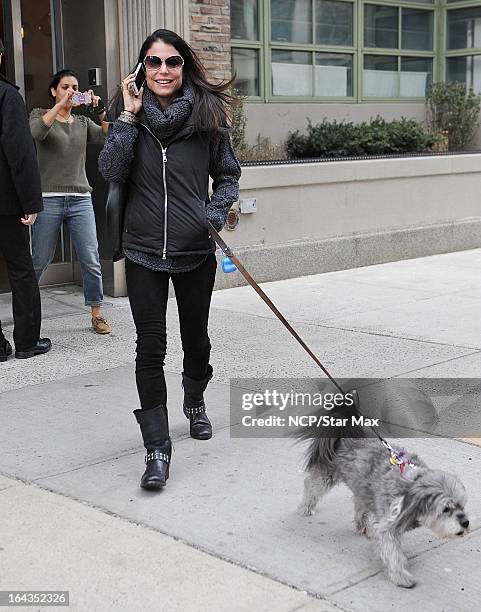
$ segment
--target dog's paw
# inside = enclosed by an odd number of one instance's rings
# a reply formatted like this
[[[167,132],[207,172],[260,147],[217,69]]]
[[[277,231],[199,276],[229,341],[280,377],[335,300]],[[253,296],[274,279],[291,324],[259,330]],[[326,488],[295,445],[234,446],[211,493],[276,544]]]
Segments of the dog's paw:
[[[314,508],[306,504],[302,503],[298,506],[297,511],[297,513],[301,516],[310,516],[314,515]]]
[[[407,588],[412,588],[416,585],[416,581],[412,575],[408,572],[403,572],[402,574],[392,575],[390,577],[393,583],[400,587]]]

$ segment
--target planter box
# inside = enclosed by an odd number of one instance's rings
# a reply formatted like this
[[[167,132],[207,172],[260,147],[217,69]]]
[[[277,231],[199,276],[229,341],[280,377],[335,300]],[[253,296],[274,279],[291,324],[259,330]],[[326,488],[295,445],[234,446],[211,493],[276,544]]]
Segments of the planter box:
[[[243,168],[241,183],[241,198],[257,198],[257,213],[241,215],[239,224],[233,232],[223,230],[223,237],[238,253],[251,273],[260,281],[268,281],[472,248],[481,247],[481,154],[450,155],[392,159],[274,165]],[[225,274],[219,271],[216,289],[245,284],[239,272]]]

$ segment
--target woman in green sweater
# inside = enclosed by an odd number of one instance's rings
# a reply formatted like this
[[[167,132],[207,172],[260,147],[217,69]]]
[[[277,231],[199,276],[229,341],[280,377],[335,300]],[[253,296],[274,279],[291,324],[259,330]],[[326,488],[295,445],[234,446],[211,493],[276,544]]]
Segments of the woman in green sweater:
[[[72,114],[72,109],[79,104],[73,96],[79,92],[78,81],[74,73],[68,70],[62,70],[54,75],[48,89],[56,104],[50,109],[34,109],[30,115],[30,129],[35,140],[42,183],[44,210],[38,218],[32,233],[32,258],[38,280],[53,259],[59,234],[63,221],[67,224],[81,268],[86,306],[91,306],[92,326],[97,333],[104,334],[110,333],[111,329],[101,311],[103,300],[103,286],[98,247],[95,219],[91,197],[92,189],[88,182],[85,169],[87,143],[103,144],[109,123],[104,122],[105,112],[99,105],[100,98],[90,91],[91,101],[90,111],[96,113],[102,122],[102,127],[87,117]]]

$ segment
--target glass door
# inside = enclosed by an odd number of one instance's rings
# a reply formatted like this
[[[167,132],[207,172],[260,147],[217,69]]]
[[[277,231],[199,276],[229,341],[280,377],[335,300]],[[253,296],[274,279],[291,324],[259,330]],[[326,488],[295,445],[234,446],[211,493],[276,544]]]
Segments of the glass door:
[[[21,0],[21,17],[22,21],[21,30],[23,54],[25,97],[27,108],[29,112],[34,108],[49,108],[52,100],[48,94],[48,84],[54,71],[51,9],[50,0]]]
[[[55,54],[54,49],[58,46],[55,37],[55,25],[53,17],[53,2],[49,0],[0,0],[0,29],[0,34],[6,43],[6,55],[9,65],[13,64],[16,83],[25,98],[28,113],[34,108],[51,108],[52,102],[48,90],[48,85],[56,68]],[[42,277],[40,285],[72,282],[74,278],[73,257],[68,231],[63,226],[53,261]],[[0,291],[8,290],[5,262],[0,259]],[[8,29],[12,36],[2,36],[3,32]]]

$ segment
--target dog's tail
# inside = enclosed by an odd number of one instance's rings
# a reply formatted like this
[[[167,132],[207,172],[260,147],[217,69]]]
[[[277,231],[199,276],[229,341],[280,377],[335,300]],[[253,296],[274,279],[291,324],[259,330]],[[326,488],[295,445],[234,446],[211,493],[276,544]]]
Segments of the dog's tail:
[[[352,416],[359,417],[359,406],[356,390],[345,393],[343,404],[328,410],[323,407],[309,415],[310,419],[307,425],[299,427],[294,433],[294,437],[301,441],[311,440],[306,453],[304,469],[308,470],[323,464],[329,464],[333,462],[341,440],[349,440],[369,437],[365,429],[360,425],[353,424]]]

